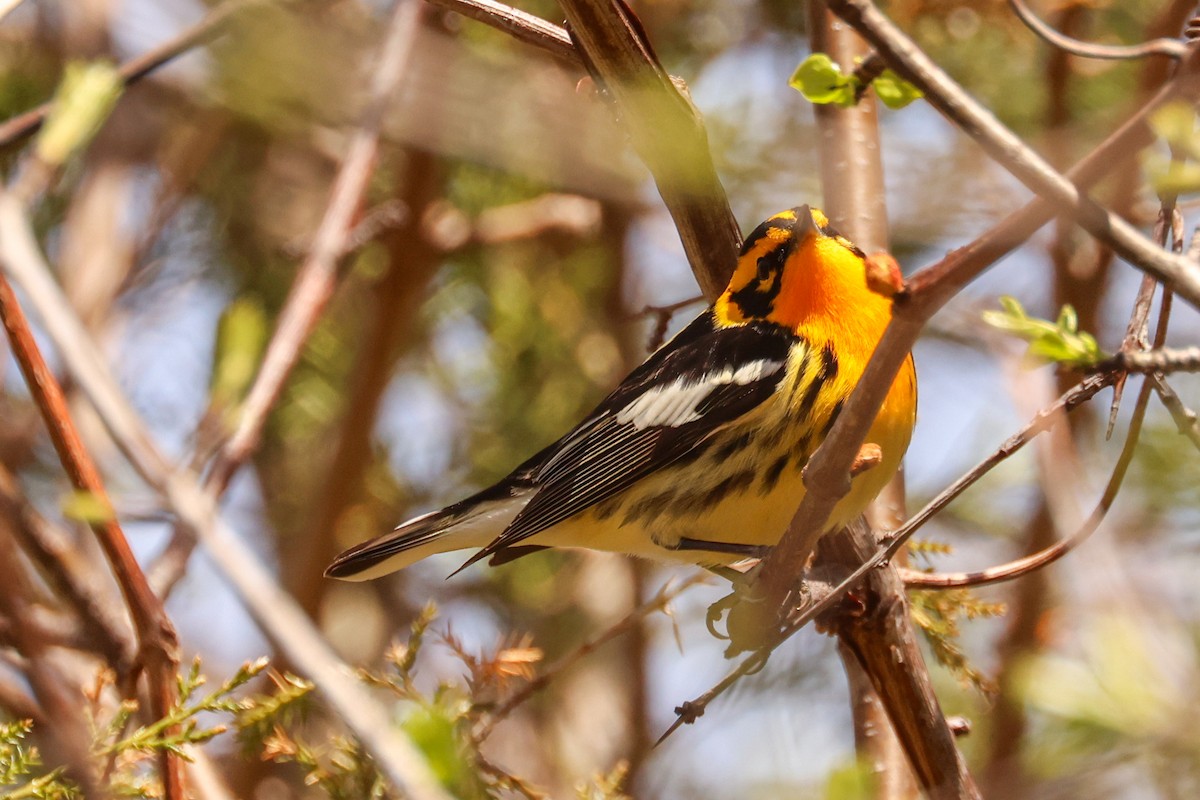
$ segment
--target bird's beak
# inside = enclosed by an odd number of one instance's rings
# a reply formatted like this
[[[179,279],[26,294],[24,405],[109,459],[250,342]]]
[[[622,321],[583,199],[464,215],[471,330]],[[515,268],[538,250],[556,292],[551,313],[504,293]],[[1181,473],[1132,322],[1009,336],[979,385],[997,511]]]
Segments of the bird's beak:
[[[810,235],[820,235],[821,232],[813,216],[809,206],[805,205],[796,208],[797,221],[795,231],[799,241],[802,241]]]

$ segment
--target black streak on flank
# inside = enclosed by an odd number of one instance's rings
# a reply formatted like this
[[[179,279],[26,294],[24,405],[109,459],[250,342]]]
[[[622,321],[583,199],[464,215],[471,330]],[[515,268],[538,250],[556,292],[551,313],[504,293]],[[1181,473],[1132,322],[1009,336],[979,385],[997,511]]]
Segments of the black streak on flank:
[[[758,492],[762,495],[768,495],[774,489],[782,475],[789,461],[790,455],[785,453],[785,454],[777,458],[763,474],[762,482]]]
[[[719,463],[723,462],[747,448],[754,440],[754,433],[748,431],[732,438],[726,441],[716,448],[713,454],[714,460]]]
[[[752,470],[744,470],[731,475],[706,492],[698,501],[698,505],[703,509],[707,509],[717,505],[724,499],[749,487],[754,481],[755,475]]]
[[[820,392],[827,382],[836,377],[839,368],[838,359],[831,345],[827,343],[821,348],[821,364],[816,374],[806,388],[796,413],[801,420],[809,418]]]

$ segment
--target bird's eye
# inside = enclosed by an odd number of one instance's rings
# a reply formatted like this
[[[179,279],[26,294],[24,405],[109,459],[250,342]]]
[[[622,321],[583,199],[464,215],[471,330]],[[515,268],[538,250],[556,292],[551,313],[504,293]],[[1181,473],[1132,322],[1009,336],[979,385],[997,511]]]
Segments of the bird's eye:
[[[757,265],[757,278],[759,282],[764,282],[768,280],[771,274],[771,263],[766,259],[760,259]]]

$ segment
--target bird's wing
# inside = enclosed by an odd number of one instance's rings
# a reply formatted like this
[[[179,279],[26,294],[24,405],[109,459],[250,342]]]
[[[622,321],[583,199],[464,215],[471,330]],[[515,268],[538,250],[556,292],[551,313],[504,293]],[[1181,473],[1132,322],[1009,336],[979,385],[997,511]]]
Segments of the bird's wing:
[[[793,332],[775,325],[758,323],[717,329],[710,314],[703,314],[626,378],[584,421],[548,450],[529,476],[537,488],[531,500],[499,537],[473,558],[472,562],[503,550],[626,489],[640,479],[695,452],[699,444],[716,431],[754,409],[774,393],[787,370],[788,355],[798,340]]]

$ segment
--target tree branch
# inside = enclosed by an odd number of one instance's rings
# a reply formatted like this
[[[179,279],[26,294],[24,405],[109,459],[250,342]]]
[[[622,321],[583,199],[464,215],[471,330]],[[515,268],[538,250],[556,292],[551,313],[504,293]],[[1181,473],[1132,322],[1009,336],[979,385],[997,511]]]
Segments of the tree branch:
[[[160,491],[179,520],[206,546],[216,566],[237,593],[266,636],[300,672],[319,686],[323,697],[374,758],[383,774],[399,789],[420,800],[446,800],[447,795],[406,736],[392,724],[378,704],[350,677],[352,670],[338,659],[309,619],[279,585],[251,548],[231,529],[218,512],[213,497],[201,487],[194,473],[176,470],[163,455],[112,374],[107,363],[67,301],[39,251],[23,207],[9,192],[0,193],[0,246],[4,252],[4,268],[21,287],[41,317],[47,334],[59,350],[66,368],[91,402],[114,441],[149,485]]]
[[[537,47],[562,60],[578,66],[583,65],[580,56],[565,29],[531,14],[493,0],[427,0],[433,5],[448,9],[507,33],[519,40]]]
[[[272,2],[279,3],[288,0],[230,0],[211,12],[200,22],[186,29],[169,41],[122,64],[118,71],[126,86],[134,84],[152,72],[190,50],[208,43],[222,34],[234,18],[250,8]],[[39,130],[53,107],[53,102],[46,102],[28,111],[11,118],[0,125],[0,152],[22,141]]]
[[[830,0],[830,7],[875,47],[877,51],[895,71],[922,91],[927,101],[979,144],[994,159],[1031,190],[1057,205],[1059,213],[1069,213],[1077,223],[1136,267],[1155,276],[1194,305],[1200,308],[1200,266],[1180,256],[1161,249],[1121,218],[1100,206],[1083,192],[1082,188],[1057,171],[955,82],[867,0]],[[1188,50],[1185,70],[1193,74],[1200,51],[1194,47]]]
[[[1001,221],[978,239],[914,275],[908,282],[906,290],[895,297],[893,318],[865,370],[863,376],[827,437],[811,458],[805,472],[806,493],[788,534],[766,559],[759,579],[772,602],[783,603],[812,551],[831,510],[848,489],[850,467],[896,373],[926,321],[961,288],[1027,238],[1061,209],[1040,196]],[[1200,53],[1192,52],[1175,76],[1141,109],[1067,174],[1079,187],[1087,187],[1134,156],[1138,150],[1154,139],[1147,121],[1154,110],[1175,99],[1194,99],[1200,89]],[[832,0],[831,7],[845,6],[846,0]]]
[[[0,312],[13,354],[19,365],[32,397],[44,420],[61,463],[76,490],[90,495],[107,511],[103,517],[88,520],[107,558],[127,603],[137,633],[139,661],[146,671],[155,719],[167,716],[177,699],[178,640],[171,622],[147,581],[116,518],[98,469],[82,441],[71,417],[63,391],[44,360],[22,309],[6,277],[0,272]],[[168,800],[182,800],[184,793],[182,763],[176,752],[165,748],[161,753],[164,792]],[[11,271],[12,252],[0,252],[7,271]]]
[[[735,266],[741,235],[713,165],[703,121],[693,105],[662,68],[637,18],[623,0],[563,0],[562,5],[578,49],[591,75],[610,96],[630,136],[633,147],[651,171],[659,191],[678,229],[687,258],[706,297],[711,301],[723,290]]]
[[[1053,46],[1070,54],[1086,58],[1113,60],[1129,60],[1155,55],[1159,55],[1178,60],[1186,56],[1188,50],[1187,45],[1176,39],[1160,38],[1136,45],[1118,46],[1083,42],[1059,32],[1036,16],[1023,0],[1009,0],[1010,6],[1021,21],[1037,36]]]

